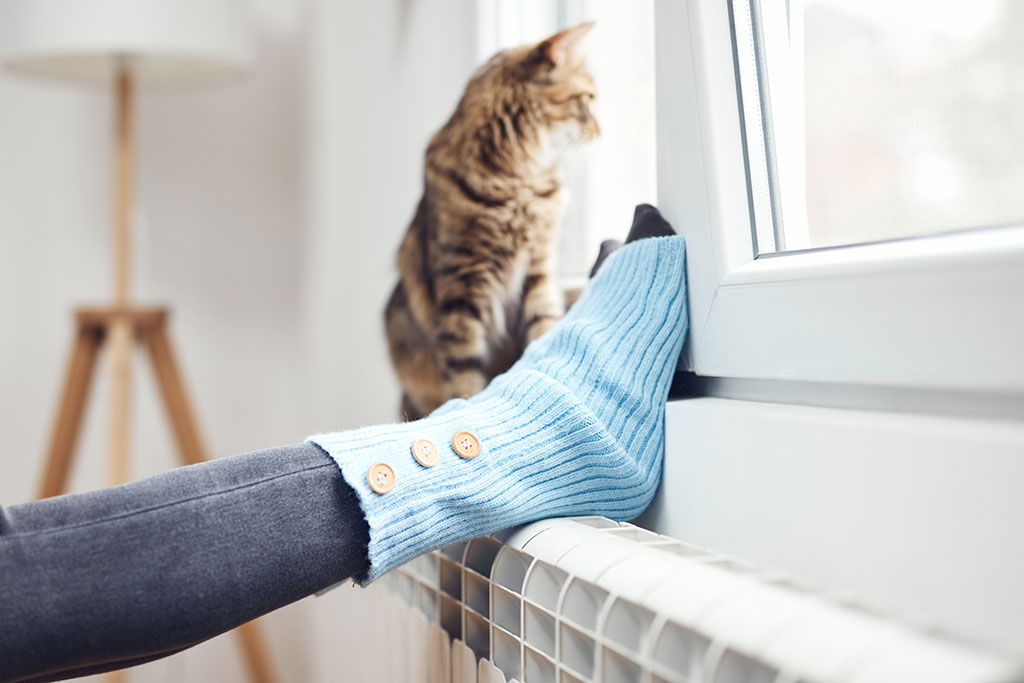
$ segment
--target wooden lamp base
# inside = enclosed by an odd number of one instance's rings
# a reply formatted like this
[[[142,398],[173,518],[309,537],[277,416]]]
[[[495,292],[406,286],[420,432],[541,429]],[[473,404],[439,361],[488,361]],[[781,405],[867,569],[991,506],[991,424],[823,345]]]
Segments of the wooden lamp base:
[[[113,380],[111,408],[111,433],[116,438],[111,442],[110,465],[112,485],[128,481],[126,464],[131,355],[135,345],[141,345],[148,352],[175,437],[183,464],[195,464],[207,460],[168,334],[169,311],[162,307],[113,306],[104,308],[80,308],[75,313],[76,331],[56,422],[52,434],[39,494],[40,499],[64,493],[98,355],[105,343],[109,342],[113,356]],[[256,683],[269,683],[274,680],[260,628],[256,622],[248,622],[237,629],[250,677]]]

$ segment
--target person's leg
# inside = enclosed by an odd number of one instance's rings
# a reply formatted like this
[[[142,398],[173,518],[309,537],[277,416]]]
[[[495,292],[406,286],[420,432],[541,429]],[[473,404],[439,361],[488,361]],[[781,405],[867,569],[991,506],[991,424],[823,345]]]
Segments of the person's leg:
[[[308,444],[262,451],[183,468],[123,486],[13,506],[0,513],[0,681],[35,679],[95,672],[165,656],[212,637],[263,614],[325,588],[365,568],[368,536],[365,519],[352,490],[345,484],[335,463],[318,447]]]
[[[516,524],[556,515],[600,514],[628,520],[645,509],[658,483],[663,452],[664,404],[687,326],[683,239],[662,236],[628,245],[611,255],[565,318],[528,348],[520,362],[471,401],[453,400],[422,421],[314,436],[335,462],[313,446],[263,452],[178,470],[124,487],[11,507],[0,524],[0,680],[13,680],[151,657],[193,644],[357,573],[366,581],[425,551]],[[639,217],[644,224],[660,218],[656,211]]]

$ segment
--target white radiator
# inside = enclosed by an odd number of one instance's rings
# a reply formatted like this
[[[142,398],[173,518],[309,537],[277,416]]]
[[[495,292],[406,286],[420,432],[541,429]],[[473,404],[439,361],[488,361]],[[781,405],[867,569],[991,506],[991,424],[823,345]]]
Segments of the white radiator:
[[[389,574],[381,582],[392,595],[387,599],[403,646],[394,650],[401,661],[402,680],[436,683],[586,683],[656,683],[705,681],[709,683],[789,683],[874,682],[916,683],[1024,681],[1022,662],[801,590],[784,579],[634,526],[590,517],[542,521],[495,537],[484,537],[423,556]]]

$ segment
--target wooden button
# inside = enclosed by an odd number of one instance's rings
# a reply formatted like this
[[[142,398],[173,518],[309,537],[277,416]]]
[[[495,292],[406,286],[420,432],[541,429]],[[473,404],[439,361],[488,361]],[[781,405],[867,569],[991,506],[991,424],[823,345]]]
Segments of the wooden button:
[[[439,457],[439,452],[436,446],[429,439],[421,438],[414,441],[411,448],[413,456],[419,463],[425,467],[431,467],[437,464]]]
[[[462,430],[455,433],[452,439],[452,445],[457,454],[464,459],[471,459],[477,456],[481,451],[481,443],[477,437],[470,432]]]
[[[394,488],[396,477],[393,469],[389,464],[382,462],[372,465],[368,472],[368,481],[372,490],[379,494],[385,494]]]

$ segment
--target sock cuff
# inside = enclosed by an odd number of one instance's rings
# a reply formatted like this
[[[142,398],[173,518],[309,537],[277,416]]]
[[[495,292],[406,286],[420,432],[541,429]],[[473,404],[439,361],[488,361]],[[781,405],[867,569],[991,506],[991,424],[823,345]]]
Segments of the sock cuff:
[[[363,584],[425,551],[540,518],[570,514],[603,514],[621,519],[633,518],[645,508],[656,485],[660,468],[639,468],[635,459],[627,455],[591,412],[563,387],[540,373],[527,371],[506,377],[481,400],[452,400],[425,420],[310,436],[308,440],[325,449],[338,464],[346,481],[357,493],[369,527],[369,572],[355,578]],[[426,439],[438,451],[436,464],[425,466],[413,455],[413,446]],[[469,458],[460,455],[461,445],[452,441],[464,431],[479,443],[479,453]],[[390,490],[378,492],[371,481],[375,467],[382,463],[392,480]]]

